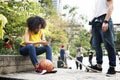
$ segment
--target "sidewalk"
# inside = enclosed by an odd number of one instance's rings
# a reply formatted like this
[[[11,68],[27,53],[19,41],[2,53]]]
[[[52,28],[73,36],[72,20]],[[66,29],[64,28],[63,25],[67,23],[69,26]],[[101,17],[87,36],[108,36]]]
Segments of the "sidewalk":
[[[14,78],[24,80],[119,80],[120,78],[120,73],[118,73],[113,77],[108,77],[104,74],[106,73],[92,73],[78,70],[64,69],[58,69],[58,72],[53,74],[49,74],[41,75],[35,72],[31,72],[19,73],[4,75],[0,75],[0,76],[10,78]]]
[[[23,80],[119,80],[120,78],[120,73],[118,73],[113,77],[107,77],[106,74],[105,74],[109,66],[108,65],[108,59],[106,55],[103,60],[104,60],[103,67],[103,72],[101,73],[95,73],[85,72],[85,70],[84,66],[82,71],[80,70],[76,70],[76,69],[75,67],[72,69],[58,69],[58,72],[54,74],[52,74],[40,75],[40,74],[33,71],[31,72],[25,72],[10,74],[4,75],[0,75],[0,77],[15,78],[17,79],[9,79],[12,80],[20,79]],[[83,62],[86,66],[87,65],[89,64],[88,62],[88,58],[86,57],[85,56]],[[119,61],[117,58],[117,63],[116,70],[119,70],[120,72],[120,66]],[[75,66],[75,64],[76,63],[72,63],[70,64]],[[93,62],[95,63],[95,58],[94,56]],[[0,79],[1,80],[10,80],[8,79]]]

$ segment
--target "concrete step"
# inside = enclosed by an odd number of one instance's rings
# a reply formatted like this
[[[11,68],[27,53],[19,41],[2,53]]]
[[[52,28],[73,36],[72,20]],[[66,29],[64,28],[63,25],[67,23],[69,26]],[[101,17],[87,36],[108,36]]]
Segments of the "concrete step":
[[[16,73],[12,74],[0,75],[0,77],[2,77],[0,80],[5,80],[5,79],[2,78],[6,78],[6,80],[15,80],[19,79],[17,80],[119,80],[120,78],[120,73],[118,73],[112,77],[107,77],[105,73],[98,73],[90,72],[86,72],[82,70],[78,70],[66,69],[57,69],[58,71],[57,73],[51,74],[40,75],[40,74],[35,72],[35,71],[26,72]]]

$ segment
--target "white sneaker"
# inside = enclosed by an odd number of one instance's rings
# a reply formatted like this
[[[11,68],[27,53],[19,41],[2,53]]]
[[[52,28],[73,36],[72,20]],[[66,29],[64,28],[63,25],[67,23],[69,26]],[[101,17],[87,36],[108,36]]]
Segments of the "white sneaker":
[[[48,70],[42,70],[42,72],[40,74],[42,75],[48,72],[46,71]]]

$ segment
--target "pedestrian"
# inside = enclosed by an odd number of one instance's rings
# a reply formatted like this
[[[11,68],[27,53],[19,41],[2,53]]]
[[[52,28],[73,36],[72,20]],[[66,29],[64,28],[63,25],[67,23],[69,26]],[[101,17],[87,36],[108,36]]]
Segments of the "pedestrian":
[[[88,49],[87,55],[88,53],[88,59],[91,67],[93,65],[92,62],[93,57],[93,53],[92,50]]]
[[[67,60],[69,59],[70,51],[69,50],[70,46],[68,44],[67,47],[65,51],[65,60],[64,58],[65,62],[66,68],[67,66]]]
[[[43,30],[46,26],[46,22],[42,17],[36,16],[32,16],[34,17],[29,17],[26,22],[27,22],[27,27],[24,34],[22,42],[20,44],[20,54],[24,56],[30,56],[31,61],[34,66],[36,72],[38,73],[42,73],[44,71],[39,65],[39,63],[37,59],[37,55],[39,55],[45,53],[46,53],[46,59],[50,60],[51,62],[52,60],[52,50],[50,46],[48,45],[51,43],[45,40],[44,39],[44,35],[43,37],[44,33],[42,32],[42,28]]]
[[[83,59],[83,49],[81,45],[79,45],[77,49],[76,58],[76,59],[82,63]],[[76,61],[76,66],[78,70],[78,68],[79,66],[81,71],[82,69],[82,65],[80,64]]]
[[[116,66],[116,53],[114,41],[115,40],[114,33],[113,23],[112,22],[111,15],[113,11],[113,0],[96,0],[95,4],[95,8],[94,17],[92,21],[92,36],[94,40],[94,48],[96,52],[96,58],[97,64],[91,67],[92,68],[97,70],[102,71],[103,55],[102,50],[101,43],[104,43],[104,45],[108,53],[109,63],[109,68],[107,72],[107,74],[116,74],[115,68]]]
[[[64,63],[65,61],[65,49],[63,43],[60,50],[60,58]]]
[[[11,46],[9,40],[10,42],[9,38],[5,38],[4,40],[4,44],[5,48],[10,49],[11,49]]]

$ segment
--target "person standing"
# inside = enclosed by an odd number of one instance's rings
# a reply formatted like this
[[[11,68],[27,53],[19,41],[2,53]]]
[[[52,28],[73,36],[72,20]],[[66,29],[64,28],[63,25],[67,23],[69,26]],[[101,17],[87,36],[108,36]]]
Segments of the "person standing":
[[[103,55],[102,50],[101,43],[104,43],[104,45],[108,53],[109,63],[109,68],[107,72],[107,74],[116,74],[115,68],[116,66],[116,56],[115,52],[116,53],[114,41],[115,40],[114,35],[114,30],[112,21],[111,16],[111,15],[113,11],[113,0],[96,0],[95,5],[94,19],[92,21],[92,34],[94,41],[94,48],[96,52],[96,58],[97,64],[91,67],[92,68],[97,70],[102,71]]]
[[[92,65],[93,53],[89,48],[87,53],[88,53],[89,62],[91,66],[92,66]]]
[[[64,58],[65,62],[65,63],[67,67],[67,62],[69,58],[70,52],[69,50],[70,46],[68,44],[67,47],[65,51],[65,60]]]
[[[65,52],[64,45],[62,45],[60,51],[60,59],[65,62]]]
[[[79,45],[77,50],[76,59],[82,63],[83,59],[83,49],[81,45]],[[80,64],[76,61],[76,66],[78,70],[78,68],[79,66],[81,71],[82,69],[82,65]]]

